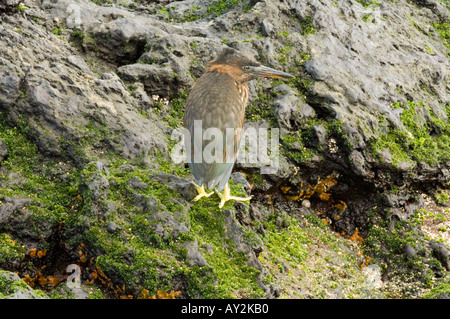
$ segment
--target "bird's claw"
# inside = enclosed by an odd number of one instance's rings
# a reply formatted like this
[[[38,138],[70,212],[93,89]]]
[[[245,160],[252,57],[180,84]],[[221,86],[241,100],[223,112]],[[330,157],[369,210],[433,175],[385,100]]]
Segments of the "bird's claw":
[[[220,209],[223,208],[223,207],[227,201],[232,200],[238,201],[242,202],[251,200],[253,197],[254,196],[242,197],[230,196],[230,190],[228,186],[228,184],[226,184],[224,190],[223,195],[216,190],[215,191],[220,198],[221,200],[219,207]]]
[[[193,200],[193,201],[197,201],[202,198],[204,197],[208,197],[214,194],[214,192],[206,193],[206,192],[203,186],[201,186],[195,185],[198,194]]]

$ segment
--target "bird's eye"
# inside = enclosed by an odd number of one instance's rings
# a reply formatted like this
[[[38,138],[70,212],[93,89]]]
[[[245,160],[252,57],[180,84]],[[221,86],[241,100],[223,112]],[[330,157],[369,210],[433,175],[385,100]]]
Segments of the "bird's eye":
[[[246,71],[250,70],[250,66],[245,66],[242,68]]]

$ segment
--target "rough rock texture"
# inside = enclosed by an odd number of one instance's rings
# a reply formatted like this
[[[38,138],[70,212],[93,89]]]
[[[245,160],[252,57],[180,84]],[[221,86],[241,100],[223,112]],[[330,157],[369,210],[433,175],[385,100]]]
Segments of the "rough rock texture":
[[[71,294],[64,289],[67,265],[81,265],[83,282],[98,287],[105,298],[147,298],[159,291],[181,291],[181,298],[280,298],[351,298],[430,297],[448,296],[450,205],[450,119],[449,1],[288,0],[284,1],[228,0],[141,1],[133,2],[66,0],[36,2],[0,0],[0,236],[0,268],[17,271],[26,281],[66,298]],[[192,203],[196,190],[183,163],[173,163],[171,155],[177,144],[171,137],[181,125],[187,92],[216,52],[227,45],[255,56],[262,64],[289,72],[297,77],[288,81],[262,79],[251,82],[245,128],[278,129],[279,137],[271,154],[278,153],[276,171],[262,171],[266,164],[239,162],[232,177],[232,192],[254,196],[249,205],[229,203],[219,211],[217,196]],[[77,298],[87,298],[88,293],[80,293]]]

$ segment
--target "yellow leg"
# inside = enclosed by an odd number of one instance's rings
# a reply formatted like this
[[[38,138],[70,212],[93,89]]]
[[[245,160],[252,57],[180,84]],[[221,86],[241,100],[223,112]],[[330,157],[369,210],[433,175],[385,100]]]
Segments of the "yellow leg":
[[[193,201],[197,201],[201,198],[204,197],[208,197],[214,194],[214,192],[206,193],[205,189],[204,189],[203,185],[201,186],[195,185],[196,189],[198,193],[198,194],[193,200]]]
[[[244,197],[239,197],[231,196],[229,187],[227,182],[224,188],[224,190],[223,195],[218,192],[217,193],[218,195],[221,199],[221,201],[219,205],[219,208],[222,208],[226,202],[230,200],[234,200],[242,202],[245,201],[249,201],[254,196]]]

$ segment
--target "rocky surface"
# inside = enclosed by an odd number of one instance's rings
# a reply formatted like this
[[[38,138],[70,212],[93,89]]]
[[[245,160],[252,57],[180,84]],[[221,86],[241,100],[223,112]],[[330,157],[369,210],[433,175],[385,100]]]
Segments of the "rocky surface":
[[[281,298],[435,298],[448,296],[450,205],[449,1],[257,1],[225,0],[203,1],[193,0],[154,2],[66,0],[36,2],[0,0],[0,269],[17,272],[31,287],[42,289],[52,298],[146,298],[160,291],[181,291],[180,298]],[[217,196],[193,203],[195,192],[188,170],[169,157],[176,143],[170,136],[181,124],[187,91],[216,51],[226,46],[249,52],[261,63],[291,73],[297,78],[287,81],[251,81],[245,126],[279,129],[279,170],[274,174],[262,173],[261,166],[239,162],[232,177],[232,192],[255,195],[249,205],[229,203],[219,211]],[[68,265],[79,265],[84,289],[78,293],[66,288]],[[9,291],[0,284],[0,296]]]

